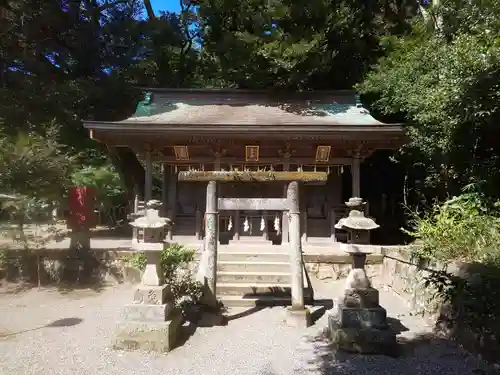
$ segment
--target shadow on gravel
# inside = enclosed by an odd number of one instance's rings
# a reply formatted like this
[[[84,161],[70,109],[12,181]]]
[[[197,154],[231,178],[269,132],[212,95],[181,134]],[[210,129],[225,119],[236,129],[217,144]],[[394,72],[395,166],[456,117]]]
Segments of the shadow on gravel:
[[[193,336],[196,331],[197,327],[197,325],[191,322],[187,321],[180,327],[180,330],[178,338],[178,339],[175,345],[175,349],[181,347]]]
[[[333,308],[333,300],[331,299],[318,299],[314,301],[313,306],[311,313],[311,316],[312,324],[314,324],[325,314],[327,310],[329,310]]]
[[[230,321],[242,318],[253,314],[262,310],[266,308],[266,306],[257,306],[253,307],[238,313],[230,315],[226,315],[227,320]]]
[[[39,330],[47,328],[56,328],[69,327],[77,325],[84,321],[82,320],[84,319],[73,317],[69,318],[65,318],[54,321],[46,325],[37,327],[16,332],[8,333],[4,333],[0,332],[0,339],[12,337],[28,332]]]
[[[309,361],[310,371],[324,375],[357,375],[375,373],[393,374],[432,375],[446,375],[450,374],[473,375],[499,375],[498,371],[478,364],[464,351],[458,348],[456,344],[448,339],[442,338],[433,333],[416,335],[412,337],[398,337],[394,352],[389,355],[378,355],[356,354],[339,351],[331,343],[326,330],[321,334],[309,340],[314,346],[314,359]],[[458,370],[463,368],[468,370]]]

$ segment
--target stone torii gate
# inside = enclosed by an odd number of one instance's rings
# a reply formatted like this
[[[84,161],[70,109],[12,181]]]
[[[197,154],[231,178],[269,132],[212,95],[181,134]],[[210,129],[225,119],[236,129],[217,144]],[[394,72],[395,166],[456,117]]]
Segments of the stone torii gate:
[[[208,251],[208,270],[206,279],[209,292],[214,301],[216,296],[217,277],[218,225],[218,216],[219,210],[276,210],[288,212],[289,222],[288,228],[289,234],[289,250],[292,282],[291,289],[292,296],[291,300],[292,305],[290,310],[296,312],[304,311],[303,268],[300,222],[299,195],[299,185],[304,182],[327,183],[327,172],[254,172],[246,171],[242,172],[234,171],[229,172],[219,171],[206,172],[198,171],[179,172],[178,181],[207,182],[205,222],[205,251]],[[219,198],[217,192],[217,182],[223,183],[232,182],[288,182],[286,198]]]

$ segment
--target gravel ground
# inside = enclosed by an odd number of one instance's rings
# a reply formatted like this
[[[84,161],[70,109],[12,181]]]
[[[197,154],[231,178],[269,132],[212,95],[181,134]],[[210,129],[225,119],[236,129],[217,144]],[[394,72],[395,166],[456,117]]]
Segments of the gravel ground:
[[[310,328],[300,330],[283,325],[283,309],[278,307],[265,309],[231,320],[226,327],[197,328],[182,346],[165,355],[115,351],[109,347],[113,337],[114,323],[119,317],[123,305],[131,300],[131,285],[120,285],[97,292],[82,290],[63,294],[55,290],[29,291],[16,294],[0,294],[0,375],[56,374],[67,375],[143,375],[169,374],[192,375],[202,374],[253,375],[328,374],[335,375],[377,373],[387,375],[415,374],[463,375],[488,373],[485,366],[449,342],[428,338],[430,328],[421,319],[411,316],[398,298],[381,290],[381,303],[404,331],[400,335],[406,343],[401,345],[403,354],[397,358],[381,356],[360,356],[332,353],[322,335],[327,319],[326,313]],[[342,283],[338,281],[325,282],[313,280],[317,298],[331,298],[339,295]]]

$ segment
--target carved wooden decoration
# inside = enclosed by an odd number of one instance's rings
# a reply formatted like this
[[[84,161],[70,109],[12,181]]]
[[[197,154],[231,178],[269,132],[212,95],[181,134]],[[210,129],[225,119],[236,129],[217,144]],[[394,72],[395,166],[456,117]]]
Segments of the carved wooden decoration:
[[[328,162],[330,158],[331,146],[321,145],[319,146],[317,146],[316,155],[316,162]]]
[[[296,150],[292,149],[291,145],[289,142],[285,142],[285,144],[283,148],[278,150],[278,155],[283,158],[290,158],[293,153],[295,153]]]
[[[199,181],[208,182],[208,181],[231,182],[264,182],[287,181],[317,182],[322,183],[326,183],[328,175],[323,172],[277,172],[273,171],[265,172],[254,172],[250,171],[236,172],[212,171],[208,172],[198,171],[184,171],[178,173],[178,181],[192,182]]]
[[[216,143],[215,147],[212,148],[212,154],[215,156],[220,156],[218,157],[224,156],[226,155],[228,150],[227,149],[222,147],[220,140],[217,140]]]
[[[181,161],[185,161],[189,160],[189,157],[188,146],[174,146],[173,145],[174,149],[176,160]]]
[[[372,145],[368,142],[364,142],[360,141],[351,146],[350,144],[346,151],[346,152],[350,157],[354,158],[358,158],[362,160],[363,160],[370,156],[377,148],[373,145]]]
[[[255,145],[249,145],[245,146],[245,161],[250,162],[258,162],[259,160],[259,146]]]

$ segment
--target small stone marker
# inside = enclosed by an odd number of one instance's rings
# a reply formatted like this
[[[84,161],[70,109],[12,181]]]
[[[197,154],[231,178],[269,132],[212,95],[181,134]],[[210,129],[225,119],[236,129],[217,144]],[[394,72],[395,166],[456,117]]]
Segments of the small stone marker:
[[[355,206],[350,212],[348,217],[341,219],[337,225],[342,228],[351,232],[351,241],[347,253],[352,257],[352,268],[347,278],[344,295],[334,303],[334,307],[328,318],[328,325],[330,338],[339,349],[351,352],[364,353],[387,353],[392,351],[396,344],[396,334],[388,327],[386,310],[379,305],[379,293],[377,289],[373,288],[366,274],[365,267],[366,258],[369,253],[359,246],[352,242],[357,241],[360,245],[367,236],[362,233],[379,227],[371,218],[366,218],[361,210],[362,206],[358,198]]]
[[[159,264],[159,255],[164,245],[161,236],[164,227],[170,224],[170,219],[159,217],[158,208],[151,208],[159,205],[157,201],[148,202],[145,216],[138,218],[131,224],[135,227],[144,229],[144,241],[132,243],[134,250],[141,251],[146,254],[147,264],[141,280],[141,284],[135,289],[132,303],[125,306],[122,315],[123,319],[116,324],[116,336],[113,346],[116,349],[135,350],[139,349],[160,352],[169,352],[176,343],[180,326],[182,322],[181,314],[175,311],[173,297],[167,286],[163,285],[162,274]]]

